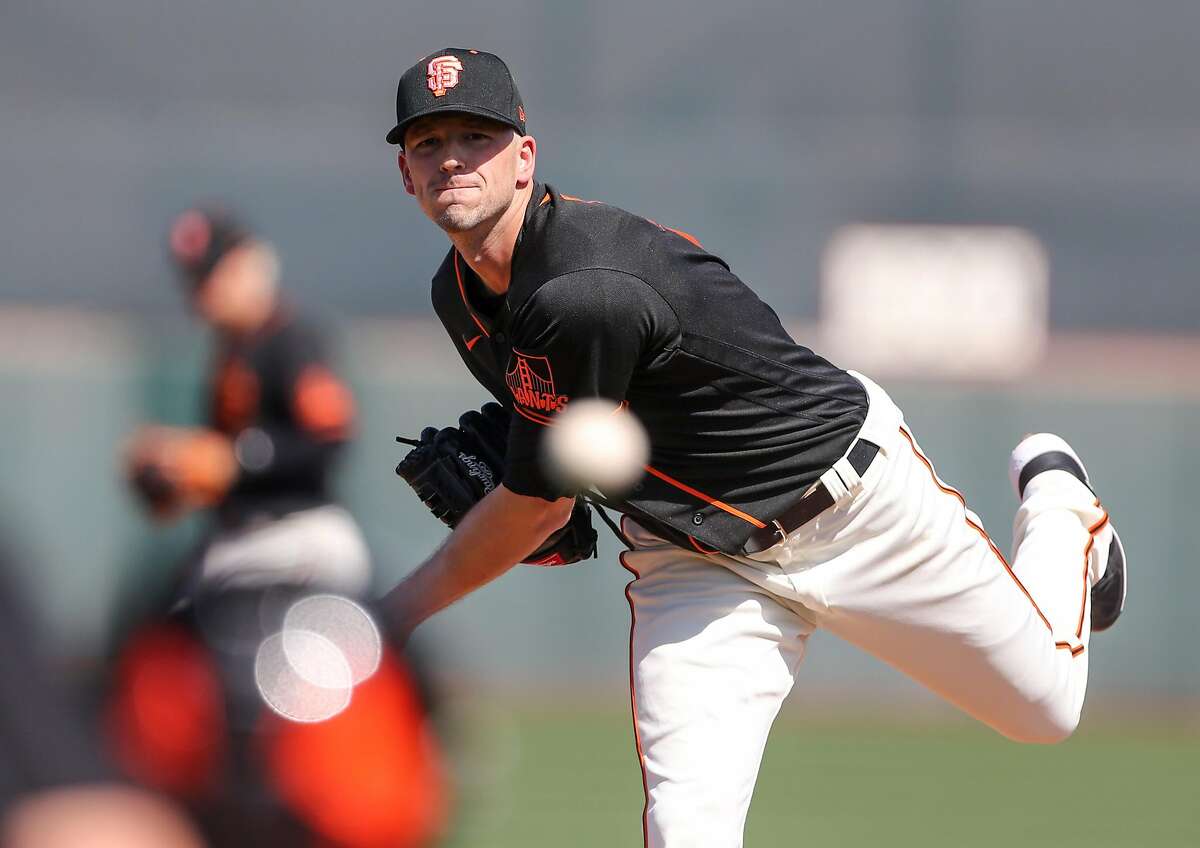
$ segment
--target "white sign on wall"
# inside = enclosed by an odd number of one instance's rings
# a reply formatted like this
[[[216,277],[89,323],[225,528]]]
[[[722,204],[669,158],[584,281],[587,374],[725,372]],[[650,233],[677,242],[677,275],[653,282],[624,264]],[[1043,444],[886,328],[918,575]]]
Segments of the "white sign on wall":
[[[1028,372],[1042,356],[1048,332],[1048,264],[1040,241],[1027,230],[1010,227],[855,224],[837,231],[826,249],[822,278],[821,335],[833,361],[877,376],[938,377],[960,379],[1012,379]]]

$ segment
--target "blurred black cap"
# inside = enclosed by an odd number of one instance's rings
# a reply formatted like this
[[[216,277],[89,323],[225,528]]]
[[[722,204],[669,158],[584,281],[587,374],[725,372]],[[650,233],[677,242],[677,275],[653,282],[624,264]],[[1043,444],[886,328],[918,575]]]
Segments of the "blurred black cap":
[[[525,113],[520,95],[510,71],[503,60],[493,54],[461,48],[446,48],[424,58],[404,73],[399,82],[396,102],[397,124],[386,136],[387,143],[402,145],[405,130],[412,121],[427,115],[440,112],[456,112],[476,115],[498,121],[511,127],[522,135],[526,134]]]
[[[169,251],[176,266],[188,281],[195,286],[200,286],[225,254],[252,237],[249,229],[227,212],[217,209],[194,208],[181,213],[172,224],[168,240]]]

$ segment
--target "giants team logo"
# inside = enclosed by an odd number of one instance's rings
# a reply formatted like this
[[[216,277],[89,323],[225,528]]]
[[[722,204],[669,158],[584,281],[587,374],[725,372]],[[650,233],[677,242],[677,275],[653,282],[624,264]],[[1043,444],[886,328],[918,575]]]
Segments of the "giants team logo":
[[[510,367],[506,374],[506,382],[517,404],[533,409],[549,412],[561,411],[568,402],[568,396],[556,394],[550,363],[547,357],[526,355],[514,349]]]
[[[434,58],[428,63],[427,78],[428,87],[436,97],[444,96],[448,90],[456,86],[459,82],[463,66],[460,60],[452,55],[445,55]]]

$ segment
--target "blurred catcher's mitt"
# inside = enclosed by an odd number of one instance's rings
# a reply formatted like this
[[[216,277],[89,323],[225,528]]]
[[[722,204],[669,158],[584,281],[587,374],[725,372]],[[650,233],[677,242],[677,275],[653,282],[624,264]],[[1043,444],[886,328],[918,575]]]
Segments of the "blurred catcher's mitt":
[[[181,494],[178,488],[157,465],[147,463],[130,469],[129,484],[135,496],[146,509],[156,515],[164,516],[173,512],[181,506]]]
[[[397,441],[413,447],[396,467],[396,473],[406,481],[436,517],[453,529],[469,510],[500,483],[504,475],[509,419],[509,413],[497,403],[487,403],[479,411],[471,410],[461,416],[457,427],[425,428],[417,440],[397,436]],[[548,537],[541,547],[523,561],[528,564],[551,566],[569,564],[595,556],[597,536],[592,526],[589,505],[578,497],[570,518],[564,526]]]
[[[210,506],[224,496],[236,474],[236,463],[228,438],[211,430],[151,426],[142,428],[133,435],[126,452],[125,473],[134,495],[145,508],[157,518],[170,518],[187,509]]]

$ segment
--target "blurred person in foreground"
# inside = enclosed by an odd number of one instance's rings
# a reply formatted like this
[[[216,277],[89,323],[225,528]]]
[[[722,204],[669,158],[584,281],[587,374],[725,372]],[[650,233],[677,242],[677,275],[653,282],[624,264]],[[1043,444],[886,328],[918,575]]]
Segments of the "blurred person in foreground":
[[[199,586],[242,586],[293,583],[327,587],[352,594],[364,593],[370,578],[369,555],[354,518],[331,498],[330,478],[337,457],[353,432],[355,411],[352,393],[330,366],[323,334],[286,300],[280,286],[280,264],[274,249],[226,211],[194,208],[179,215],[169,231],[169,251],[196,315],[214,330],[216,345],[206,395],[207,425],[193,429],[150,424],[136,431],[126,447],[126,473],[136,494],[155,518],[166,522],[194,509],[212,509],[214,529],[178,588],[184,595]]]
[[[105,702],[104,723],[115,758],[127,775],[185,805],[206,839],[214,845],[255,848],[424,848],[443,833],[449,806],[447,776],[428,692],[410,654],[377,626],[369,604],[295,586],[220,588],[208,584],[191,596],[190,603],[145,621],[120,647]]]
[[[194,829],[175,806],[162,797],[122,781],[81,707],[57,680],[42,652],[40,628],[5,556],[0,552],[0,707],[0,844],[8,848],[199,848],[202,844]]]

